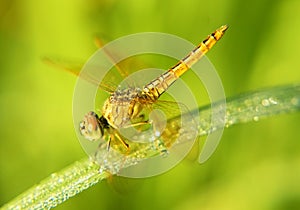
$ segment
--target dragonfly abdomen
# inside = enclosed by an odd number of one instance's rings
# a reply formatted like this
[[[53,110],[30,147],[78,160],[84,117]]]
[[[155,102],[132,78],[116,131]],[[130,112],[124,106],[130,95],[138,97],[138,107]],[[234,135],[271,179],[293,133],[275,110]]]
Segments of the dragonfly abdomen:
[[[161,94],[165,92],[172,84],[172,83],[176,81],[177,79],[174,74],[168,72],[161,75],[157,78],[149,83],[143,88],[141,100],[145,99],[145,102],[149,101],[153,103],[154,102],[159,98]]]
[[[188,55],[167,71],[157,78],[153,80],[144,87],[143,91],[147,97],[149,97],[152,101],[156,101],[171,85],[193,65],[202,58],[202,56],[206,54],[224,34],[228,27],[225,25],[222,26],[210,35],[203,41],[192,51]]]

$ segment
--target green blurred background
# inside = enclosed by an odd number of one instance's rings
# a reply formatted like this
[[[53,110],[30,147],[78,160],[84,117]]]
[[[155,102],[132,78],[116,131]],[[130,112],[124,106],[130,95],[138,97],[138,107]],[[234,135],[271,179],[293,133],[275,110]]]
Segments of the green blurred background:
[[[228,24],[230,28],[220,43],[208,55],[218,71],[228,97],[242,92],[269,86],[300,82],[300,61],[299,57],[300,41],[300,1],[294,0],[281,1],[267,0],[242,1],[238,0],[220,1],[187,0],[183,1],[93,0],[62,1],[56,0],[0,0],[0,153],[1,157],[0,194],[0,206],[52,173],[86,156],[75,135],[72,120],[72,96],[76,78],[65,72],[54,69],[41,62],[41,57],[48,55],[75,58],[85,61],[95,50],[92,42],[94,34],[100,33],[110,40],[136,32],[153,31],[175,34],[196,44],[222,24]],[[214,154],[203,166],[191,160],[184,161],[172,170],[160,176],[139,180],[116,180],[111,186],[105,182],[100,183],[61,205],[56,209],[232,209],[300,209],[300,112],[233,127],[225,130],[221,143]],[[113,189],[112,185],[118,185]]]

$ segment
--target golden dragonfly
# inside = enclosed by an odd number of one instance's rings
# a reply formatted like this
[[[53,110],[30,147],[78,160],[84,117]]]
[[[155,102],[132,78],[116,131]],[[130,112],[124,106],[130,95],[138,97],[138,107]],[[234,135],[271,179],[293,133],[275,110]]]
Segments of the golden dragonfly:
[[[197,62],[221,39],[228,27],[227,24],[219,28],[212,33],[185,57],[168,70],[142,87],[131,87],[115,90],[109,90],[110,95],[104,103],[102,108],[100,117],[93,111],[89,111],[84,117],[79,126],[80,133],[86,139],[90,141],[96,141],[101,140],[101,145],[106,144],[106,149],[108,150],[112,147],[118,151],[126,155],[137,150],[138,144],[123,136],[119,129],[131,127],[135,127],[143,130],[143,126],[154,126],[153,120],[149,120],[149,116],[145,116],[145,110],[151,111],[153,107],[160,103],[159,99],[161,95],[165,93],[170,86],[182,75],[186,72]],[[171,123],[167,123],[164,130],[159,137],[159,145],[156,146],[158,150],[165,151],[173,144],[180,127]],[[110,86],[104,83],[98,84],[97,85],[104,90]],[[69,69],[68,70],[77,75],[79,75],[79,73]],[[125,76],[120,69],[121,76]]]

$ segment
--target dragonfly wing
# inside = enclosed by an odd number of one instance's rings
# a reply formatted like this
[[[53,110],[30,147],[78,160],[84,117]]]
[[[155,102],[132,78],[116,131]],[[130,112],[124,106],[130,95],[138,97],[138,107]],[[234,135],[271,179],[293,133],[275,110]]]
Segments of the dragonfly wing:
[[[141,132],[141,135],[137,136],[139,140],[148,134],[148,139],[146,138],[144,142],[131,141],[129,142],[130,148],[130,152],[136,153],[135,157],[137,157],[136,162],[139,162],[139,164],[121,170],[119,174],[123,176],[132,177],[146,177],[156,175],[166,171],[173,167],[185,157],[190,151],[193,145],[197,135],[196,131],[197,129],[190,115],[189,117],[187,107],[182,104],[166,101],[158,101],[157,103],[145,105],[145,112],[149,112],[150,124],[151,124],[150,128],[146,131]],[[179,112],[184,112],[184,114],[177,116]],[[147,149],[145,150],[141,149],[146,145]],[[125,158],[131,159],[131,154]],[[160,130],[162,124],[164,128]],[[148,133],[144,135],[147,131]]]
[[[97,78],[97,77],[90,74],[86,71],[83,73],[81,73],[82,67],[84,66],[81,62],[67,61],[62,59],[50,57],[44,57],[43,60],[45,63],[56,68],[61,69],[81,78],[97,86],[106,92],[111,93],[116,89],[115,84],[114,86],[112,82],[106,81],[102,81],[100,82]],[[95,67],[97,68],[101,68],[100,65],[99,67]]]

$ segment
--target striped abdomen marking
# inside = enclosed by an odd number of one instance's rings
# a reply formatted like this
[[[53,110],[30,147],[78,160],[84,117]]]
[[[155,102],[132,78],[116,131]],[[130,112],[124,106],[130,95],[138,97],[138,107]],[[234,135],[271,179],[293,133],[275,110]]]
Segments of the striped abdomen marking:
[[[192,51],[184,58],[181,60],[174,66],[166,72],[146,85],[143,90],[143,91],[152,101],[156,101],[168,88],[171,85],[194,64],[201,59],[201,57],[207,53],[224,34],[228,27],[227,25],[222,26],[210,35],[203,41]]]

